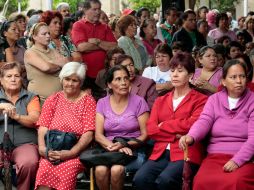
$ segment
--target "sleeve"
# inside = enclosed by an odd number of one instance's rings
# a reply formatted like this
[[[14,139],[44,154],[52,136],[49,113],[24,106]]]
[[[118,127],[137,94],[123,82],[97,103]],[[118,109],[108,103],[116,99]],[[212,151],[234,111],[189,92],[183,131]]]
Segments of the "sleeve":
[[[148,112],[150,111],[147,103],[144,99],[144,98],[137,96],[135,96],[139,98],[139,104],[138,102],[136,113],[137,117],[138,117],[143,114],[143,113]]]
[[[74,23],[71,34],[71,37],[73,42],[77,47],[80,43],[84,42],[87,42],[88,40],[87,35],[86,37],[86,33],[83,27],[82,28],[82,23],[78,21],[79,22]]]
[[[160,111],[160,106],[161,102],[160,99],[157,99],[154,104],[150,114],[150,116],[147,123],[147,128],[148,136],[152,139],[158,142],[168,142],[166,143],[174,142],[175,140],[175,134],[165,133],[163,130],[162,132],[158,126],[159,122],[158,119],[158,115]]]
[[[189,102],[190,104],[194,104],[193,109],[191,115],[191,117],[179,118],[175,118],[169,119],[163,122],[160,127],[161,130],[168,133],[180,134],[184,134],[188,133],[190,129],[194,122],[198,119],[200,115],[203,110],[205,104],[207,100],[207,97],[203,95],[201,96],[203,97],[195,97],[197,98],[195,102]]]
[[[83,134],[87,132],[88,131],[94,131],[95,129],[95,123],[96,107],[96,101],[91,97],[89,98],[88,99],[86,103],[87,104],[86,106],[87,108],[83,117],[83,121],[86,121],[84,122],[85,126],[84,124],[84,129]]]
[[[147,102],[150,109],[151,110],[156,98],[158,97],[158,92],[156,90],[156,83],[153,82],[149,89],[148,89],[146,97],[147,97]]]
[[[106,41],[111,42],[117,42],[117,41],[114,36],[112,31],[109,26],[107,26],[106,33]]]
[[[150,76],[151,70],[150,72],[151,68],[152,67],[149,67],[145,68],[142,74],[142,76],[147,78],[152,79],[151,74]]]
[[[128,42],[123,36],[119,38],[118,41],[118,46],[124,50],[125,54],[130,55],[131,55],[130,47],[128,46]]]
[[[29,113],[35,111],[41,112],[40,104],[40,100],[39,100],[38,96],[36,96],[28,103],[27,108],[27,112]]]
[[[212,95],[208,99],[208,100],[204,107],[203,111],[200,116],[198,120],[193,124],[188,133],[189,136],[193,137],[195,142],[197,142],[205,138],[205,137],[209,132],[213,125],[215,118],[215,114],[214,103],[215,101]]]
[[[56,95],[51,95],[53,96],[48,97],[44,103],[43,105],[41,114],[37,123],[38,126],[43,126],[49,128],[51,124],[51,122],[54,116],[55,110],[57,99]]]
[[[101,113],[99,114],[104,115],[104,109],[103,111],[104,105],[104,100],[103,102],[104,99],[105,98],[101,99],[97,102],[96,111],[96,113]]]
[[[249,161],[253,157],[254,149],[254,107],[253,105],[251,110],[253,110],[250,115],[249,117],[248,126],[248,138],[246,142],[244,142],[244,143],[240,149],[233,157],[231,160],[233,160],[239,167],[243,165],[245,163]]]

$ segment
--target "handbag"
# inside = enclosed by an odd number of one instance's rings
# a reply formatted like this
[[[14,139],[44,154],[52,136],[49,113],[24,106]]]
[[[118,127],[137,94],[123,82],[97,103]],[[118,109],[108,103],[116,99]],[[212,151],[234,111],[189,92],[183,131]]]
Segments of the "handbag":
[[[133,160],[137,158],[137,155],[128,155],[122,152],[109,152],[99,145],[97,144],[96,146],[84,151],[81,153],[79,158],[80,160],[85,166],[90,167],[101,165],[109,166],[109,167],[113,165],[124,165],[124,166],[131,162]]]
[[[46,145],[46,155],[48,158],[48,151],[51,150],[55,151],[66,150],[70,150],[77,142],[77,138],[75,134],[76,133],[64,132],[57,130],[48,130],[44,137],[44,138]]]

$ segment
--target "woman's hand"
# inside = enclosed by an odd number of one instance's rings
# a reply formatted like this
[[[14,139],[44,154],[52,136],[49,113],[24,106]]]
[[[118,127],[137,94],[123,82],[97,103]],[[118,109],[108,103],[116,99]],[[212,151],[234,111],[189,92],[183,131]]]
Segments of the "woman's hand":
[[[39,152],[40,156],[45,157],[46,157],[46,147],[44,146],[39,146]]]
[[[188,145],[192,144],[194,141],[193,137],[186,135],[184,136],[182,136],[179,141],[179,148],[183,150],[185,150],[187,146]]]
[[[71,151],[72,150],[62,150],[60,151],[50,151],[48,152],[48,156],[49,160],[53,162],[56,161],[62,160],[63,161],[71,159],[75,157]]]
[[[125,148],[124,147],[120,142],[117,142],[113,143],[113,144],[106,147],[107,150],[111,152],[115,151],[119,151],[121,148]]]
[[[7,113],[8,116],[15,120],[16,120],[18,119],[20,115],[16,113],[16,108],[13,104],[7,103],[1,103],[0,106],[0,111],[1,109],[3,113]]]
[[[232,160],[230,160],[223,166],[223,170],[226,172],[231,172],[237,169],[238,168],[240,167]]]
[[[122,152],[128,155],[131,155],[132,157],[133,153],[131,149],[127,147],[122,147],[124,148],[119,149],[119,152]]]

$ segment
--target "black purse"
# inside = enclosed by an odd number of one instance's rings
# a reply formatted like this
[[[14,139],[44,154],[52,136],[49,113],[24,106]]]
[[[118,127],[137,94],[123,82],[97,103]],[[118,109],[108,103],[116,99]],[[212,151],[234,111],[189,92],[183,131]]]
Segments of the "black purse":
[[[75,134],[76,133],[64,132],[57,130],[48,130],[44,137],[44,138],[46,145],[46,155],[48,158],[48,151],[51,150],[55,151],[66,150],[70,150],[77,142],[77,138]]]
[[[122,152],[109,152],[102,147],[98,144],[95,145],[95,146],[89,149],[84,151],[81,153],[79,158],[82,163],[87,167],[92,167],[100,165],[104,165],[109,167],[113,165],[126,165],[138,157],[137,156],[135,153],[132,155],[128,155]]]

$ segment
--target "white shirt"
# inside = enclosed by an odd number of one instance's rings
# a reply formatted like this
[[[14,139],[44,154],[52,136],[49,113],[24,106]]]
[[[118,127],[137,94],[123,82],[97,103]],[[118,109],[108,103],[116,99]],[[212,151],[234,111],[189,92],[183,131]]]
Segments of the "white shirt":
[[[185,96],[183,96],[176,99],[173,99],[173,111],[174,109],[174,112],[177,107],[181,102],[183,100]],[[169,143],[166,148],[166,149],[170,150],[170,143]]]
[[[236,106],[238,102],[238,100],[241,98],[232,98],[228,96],[228,101],[230,110],[234,109]]]
[[[153,80],[156,82],[154,83],[161,83],[159,84],[165,83],[171,81],[171,74],[170,70],[169,70],[165,72],[160,71],[158,67],[159,66],[154,66],[156,67],[149,67],[145,68],[145,70],[143,72],[142,76]]]

